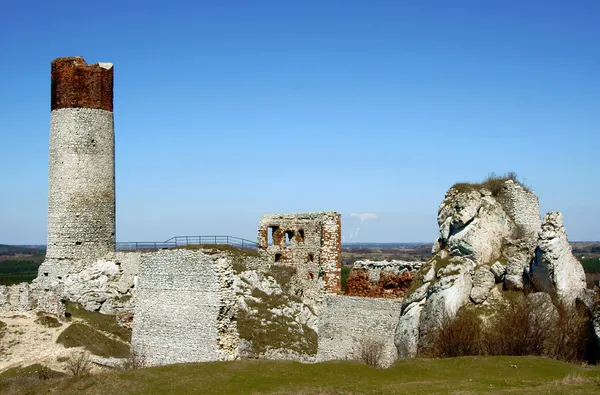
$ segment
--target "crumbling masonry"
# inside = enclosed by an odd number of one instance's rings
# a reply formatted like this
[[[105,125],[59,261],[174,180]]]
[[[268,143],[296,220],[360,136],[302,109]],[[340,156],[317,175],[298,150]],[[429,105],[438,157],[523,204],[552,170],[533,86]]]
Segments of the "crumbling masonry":
[[[394,317],[400,314],[398,301],[341,296],[341,217],[337,212],[266,215],[260,221],[258,232],[259,254],[235,254],[212,250],[191,251],[177,250],[146,252],[115,252],[115,146],[113,112],[113,66],[109,63],[87,64],[81,56],[53,60],[52,67],[47,255],[33,283],[0,288],[0,313],[13,314],[20,311],[44,311],[64,318],[66,300],[80,305],[86,310],[115,315],[118,322],[132,329],[132,351],[149,365],[234,359],[246,355],[263,358],[282,358],[309,361],[343,358],[357,354],[359,344],[366,338],[388,336],[394,332]],[[328,338],[317,338],[322,331]]]
[[[341,221],[340,214],[335,212],[324,212],[322,213],[283,214],[266,215],[261,219],[258,232],[258,243],[259,247],[267,257],[268,261],[275,263],[296,265],[306,276],[308,280],[321,281],[326,294],[338,294],[340,290],[341,266]]]

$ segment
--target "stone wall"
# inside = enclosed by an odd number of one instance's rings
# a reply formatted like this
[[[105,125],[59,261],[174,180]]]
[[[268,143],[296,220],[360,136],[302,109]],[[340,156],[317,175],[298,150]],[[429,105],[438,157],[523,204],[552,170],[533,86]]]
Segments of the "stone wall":
[[[337,294],[340,289],[341,265],[341,225],[340,214],[333,212],[325,212],[321,213],[284,214],[264,215],[260,222],[258,232],[258,241],[259,249],[268,261],[279,264],[287,264],[296,266],[308,280],[320,283],[326,293]]]
[[[35,302],[30,284],[26,283],[19,284],[8,286],[0,286],[0,314],[6,314],[23,312],[31,310],[35,307]]]
[[[360,360],[361,348],[370,344],[380,344],[383,348],[381,367],[390,367],[397,358],[397,350],[393,340],[401,309],[401,299],[381,299],[334,295],[326,295],[324,311],[320,318],[319,331],[317,361],[338,360]]]
[[[141,357],[147,366],[177,363],[223,360],[231,360],[237,356],[239,339],[236,326],[236,319],[238,311],[234,286],[231,257],[221,253],[210,255],[203,251],[181,250],[166,250],[142,254],[138,283],[136,308],[133,323],[132,344],[133,352]]]

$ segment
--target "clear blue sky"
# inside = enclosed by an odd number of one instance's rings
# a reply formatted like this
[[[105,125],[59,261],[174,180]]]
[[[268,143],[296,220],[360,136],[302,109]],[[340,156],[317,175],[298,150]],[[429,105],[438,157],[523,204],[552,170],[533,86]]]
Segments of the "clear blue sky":
[[[0,243],[46,243],[47,168],[50,109],[50,61],[61,56],[83,56],[89,64],[101,61],[115,63],[116,180],[117,184],[117,237],[120,241],[165,239],[175,235],[228,234],[254,239],[258,221],[264,213],[334,210],[343,213],[344,239],[349,240],[360,229],[357,241],[433,241],[437,234],[436,211],[446,191],[455,181],[479,181],[492,171],[502,173],[513,169],[538,194],[543,212],[563,211],[570,240],[600,240],[600,44],[600,1],[332,1],[56,1],[2,1],[0,5],[0,134],[1,138]],[[362,221],[352,213],[375,213],[377,217]]]

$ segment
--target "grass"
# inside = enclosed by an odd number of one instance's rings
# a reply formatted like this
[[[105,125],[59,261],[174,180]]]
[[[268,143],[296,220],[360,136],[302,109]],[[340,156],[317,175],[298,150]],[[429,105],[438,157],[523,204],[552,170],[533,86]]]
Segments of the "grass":
[[[58,321],[55,317],[49,316],[41,312],[38,312],[37,315],[38,317],[35,322],[41,325],[45,326],[49,328],[54,328],[62,326],[62,323]]]
[[[269,295],[255,288],[251,294],[260,301],[247,300],[248,307],[257,311],[256,313],[249,313],[241,309],[238,314],[237,325],[240,337],[249,341],[253,346],[254,352],[262,353],[269,349],[288,349],[304,355],[313,355],[317,353],[318,334],[306,325],[297,323],[294,319],[285,315],[279,315],[272,312],[273,309],[285,307],[291,299],[287,296],[282,294],[278,295],[274,294]]]
[[[298,272],[295,266],[277,265],[271,265],[267,273],[275,279],[282,289],[287,289],[294,275]]]
[[[70,320],[74,321],[77,319],[81,320],[91,327],[100,331],[109,333],[128,343],[131,341],[131,332],[117,324],[114,315],[108,315],[97,312],[91,312],[84,309],[78,304],[70,302],[67,302],[65,306],[67,315],[70,315]]]
[[[62,344],[67,348],[78,347],[83,347],[92,354],[104,357],[128,358],[130,354],[130,348],[128,345],[110,338],[97,330],[87,325],[79,323],[74,323],[62,332],[57,339],[57,343]]]
[[[579,260],[583,267],[585,272],[587,273],[594,274],[599,274],[600,272],[600,258],[596,257],[592,258],[579,258]]]
[[[503,175],[497,175],[494,173],[490,173],[486,179],[480,183],[462,182],[454,184],[452,188],[462,193],[477,190],[486,189],[490,191],[493,196],[498,196],[501,191],[503,185],[506,181],[511,180],[515,182],[525,189],[525,190],[530,192],[530,189],[518,180],[517,174],[514,172],[509,172]]]
[[[341,284],[341,293],[343,294],[345,292],[347,280],[350,272],[351,271],[351,267],[347,266],[342,266],[341,271],[341,280],[340,278]]]
[[[599,393],[600,369],[596,367],[584,367],[539,357],[461,357],[442,359],[417,359],[400,361],[390,369],[374,369],[358,362],[333,362],[314,364],[304,364],[288,361],[247,360],[198,364],[174,365],[102,374],[78,379],[68,378],[49,380],[27,388],[22,388],[20,392],[75,394],[83,393],[98,394],[126,393],[131,394],[172,394],[177,393],[196,394],[236,394],[259,393],[296,394],[331,393],[336,394],[395,394],[400,392],[410,394],[455,393],[468,394],[509,392],[523,394],[574,394]]]

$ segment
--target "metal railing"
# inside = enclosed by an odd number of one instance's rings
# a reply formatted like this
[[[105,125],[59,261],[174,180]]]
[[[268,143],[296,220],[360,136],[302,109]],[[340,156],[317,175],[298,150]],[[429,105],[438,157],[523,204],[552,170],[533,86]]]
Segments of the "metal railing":
[[[258,249],[257,243],[246,239],[230,236],[176,236],[162,242],[117,242],[117,251],[147,251],[180,247],[202,245],[228,245],[239,249],[255,251]]]

